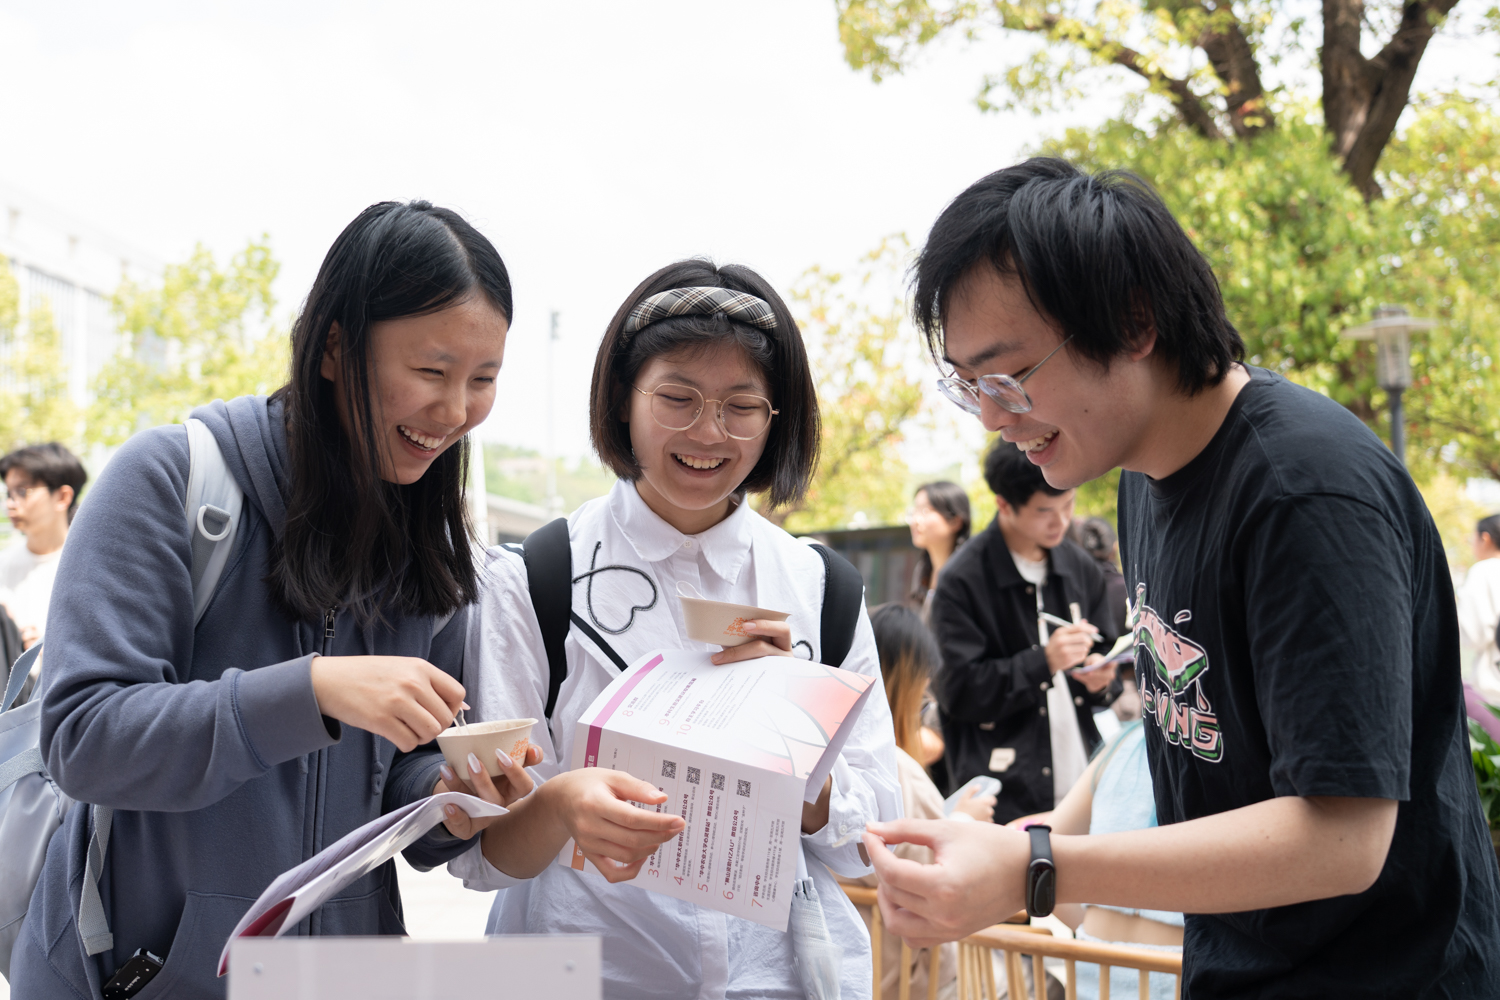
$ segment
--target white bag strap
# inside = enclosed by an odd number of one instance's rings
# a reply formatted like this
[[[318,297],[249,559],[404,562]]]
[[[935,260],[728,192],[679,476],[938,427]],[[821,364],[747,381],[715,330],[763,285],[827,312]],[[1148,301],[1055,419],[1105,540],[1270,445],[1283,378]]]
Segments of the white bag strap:
[[[229,470],[213,433],[200,420],[189,418],[185,424],[188,436],[190,464],[185,510],[192,539],[192,572],[194,626],[198,624],[214,593],[233,548],[243,504],[243,492]],[[98,890],[112,825],[113,808],[96,805],[91,807],[93,831],[88,849],[79,907],[78,928],[86,953],[91,956],[113,949],[113,938]]]
[[[194,597],[194,625],[200,620],[212,597],[233,548],[243,504],[243,491],[230,472],[212,432],[199,420],[191,418],[185,422],[189,442],[190,468],[185,510],[192,536],[193,561],[191,573]]]

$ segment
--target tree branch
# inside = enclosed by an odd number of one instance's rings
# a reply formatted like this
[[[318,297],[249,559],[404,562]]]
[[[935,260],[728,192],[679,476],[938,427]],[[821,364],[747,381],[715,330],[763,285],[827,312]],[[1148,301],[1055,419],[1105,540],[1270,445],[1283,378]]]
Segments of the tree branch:
[[[1264,89],[1254,51],[1227,4],[1223,8],[1205,7],[1213,24],[1227,19],[1228,27],[1222,30],[1206,29],[1198,39],[1198,45],[1204,50],[1216,74],[1226,88],[1226,106],[1231,128],[1238,138],[1247,138],[1274,127],[1274,118],[1264,99]]]
[[[1324,36],[1322,54],[1324,118],[1331,137],[1333,150],[1343,161],[1344,170],[1368,201],[1381,196],[1373,175],[1380,156],[1410,98],[1410,89],[1421,59],[1439,21],[1450,12],[1458,0],[1418,0],[1403,5],[1401,22],[1389,41],[1374,58],[1365,59],[1359,47],[1364,7],[1363,0],[1323,0]]]
[[[1164,72],[1138,51],[1124,45],[1104,40],[1095,41],[1082,37],[1064,27],[1063,18],[1049,12],[1032,22],[1007,17],[1005,27],[1036,32],[1044,32],[1078,45],[1096,56],[1128,70],[1155,86],[1165,91],[1186,123],[1206,139],[1222,140],[1226,137],[1201,98],[1192,92],[1186,81],[1175,78]]]

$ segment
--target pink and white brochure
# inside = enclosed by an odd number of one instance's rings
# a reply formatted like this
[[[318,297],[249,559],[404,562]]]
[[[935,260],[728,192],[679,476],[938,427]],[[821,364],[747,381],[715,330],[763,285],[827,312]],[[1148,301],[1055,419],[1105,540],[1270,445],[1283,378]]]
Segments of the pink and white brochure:
[[[798,658],[766,657],[725,666],[713,666],[708,652],[658,651],[642,656],[594,700],[578,722],[571,768],[601,767],[624,771],[656,786],[669,797],[662,806],[641,807],[684,817],[685,831],[659,848],[629,883],[786,931],[796,867],[803,801],[815,801],[874,685],[874,678]],[[597,871],[569,841],[558,860],[578,870]]]

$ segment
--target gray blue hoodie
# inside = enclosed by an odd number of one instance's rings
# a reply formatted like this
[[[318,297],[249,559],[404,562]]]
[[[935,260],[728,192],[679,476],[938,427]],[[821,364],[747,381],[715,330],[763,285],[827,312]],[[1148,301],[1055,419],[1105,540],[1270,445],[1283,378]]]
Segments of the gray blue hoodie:
[[[140,947],[166,959],[164,968],[136,999],[224,997],[225,981],[215,978],[218,953],[238,919],[274,878],[380,814],[427,795],[437,780],[441,757],[433,743],[404,755],[385,739],[320,716],[309,675],[313,655],[415,655],[460,678],[467,613],[463,610],[435,635],[431,617],[397,619],[388,627],[363,628],[341,612],[328,639],[322,622],[296,622],[274,604],[265,581],[272,538],[282,531],[289,469],[281,405],[259,397],[244,397],[195,411],[213,433],[247,500],[234,551],[201,623],[193,629],[190,537],[184,510],[189,461],[185,427],[174,425],[139,433],[116,453],[78,512],[59,565],[44,656],[42,749],[54,780],[72,798],[116,809],[100,890],[113,935],[113,949],[86,958],[75,924],[89,828],[87,808],[74,806],[52,844],[12,961],[12,995],[27,1000],[98,998],[102,984]],[[293,933],[355,935],[404,933],[393,862],[351,885],[297,927]],[[442,864],[468,847],[439,827],[405,853],[418,868]]]

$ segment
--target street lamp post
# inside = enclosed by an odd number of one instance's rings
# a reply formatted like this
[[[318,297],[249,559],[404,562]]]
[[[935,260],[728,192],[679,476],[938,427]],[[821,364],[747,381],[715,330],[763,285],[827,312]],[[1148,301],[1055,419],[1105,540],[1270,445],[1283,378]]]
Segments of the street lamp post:
[[[1403,465],[1406,463],[1403,402],[1404,391],[1411,383],[1410,350],[1410,333],[1438,326],[1437,320],[1412,317],[1401,306],[1383,305],[1375,310],[1374,318],[1371,322],[1343,331],[1343,336],[1358,340],[1374,340],[1376,349],[1376,382],[1388,393],[1391,430],[1391,448]]]

